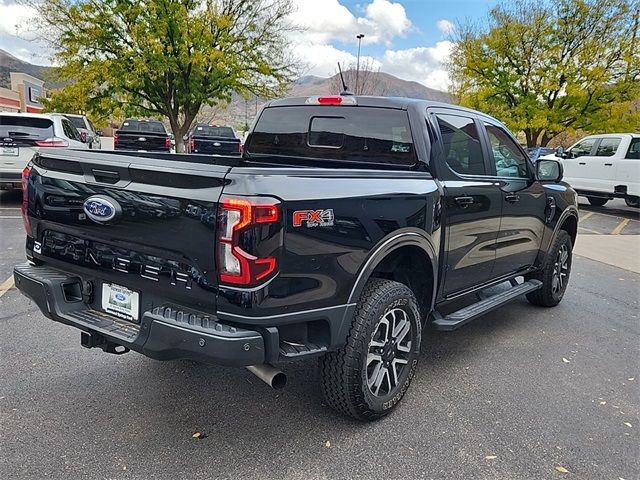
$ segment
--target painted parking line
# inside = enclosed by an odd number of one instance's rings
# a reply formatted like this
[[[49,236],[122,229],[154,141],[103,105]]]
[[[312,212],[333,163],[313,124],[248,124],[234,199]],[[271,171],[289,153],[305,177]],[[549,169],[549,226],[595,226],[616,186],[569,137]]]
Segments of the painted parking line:
[[[627,225],[630,221],[630,219],[626,218],[627,219],[623,219],[611,232],[611,235],[619,235],[622,231]]]
[[[584,231],[589,233],[594,234],[602,235],[604,233],[581,226],[579,226],[579,230]]]
[[[7,279],[1,284],[0,285],[0,297],[1,297],[9,290],[14,286],[14,279],[13,275]]]
[[[10,216],[0,215],[0,219],[20,219],[23,217],[19,216]]]
[[[588,212],[579,218],[580,222],[584,222],[585,221],[594,215],[594,212]]]

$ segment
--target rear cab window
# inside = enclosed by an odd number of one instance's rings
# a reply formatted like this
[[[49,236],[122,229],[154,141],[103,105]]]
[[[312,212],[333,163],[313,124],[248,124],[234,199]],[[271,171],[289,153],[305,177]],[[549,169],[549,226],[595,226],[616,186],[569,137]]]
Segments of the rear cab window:
[[[48,118],[33,117],[25,116],[0,115],[0,137],[5,138],[11,138],[14,143],[28,142],[27,143],[37,140],[41,140],[50,138],[54,136],[54,125],[52,120]]]
[[[165,128],[162,122],[156,121],[150,121],[129,119],[125,120],[119,130],[125,132],[129,131],[134,132],[146,132],[163,134],[167,133]]]
[[[418,162],[411,133],[407,111],[398,109],[362,106],[283,106],[266,108],[259,118],[245,145],[245,151],[249,157],[259,158],[262,154],[281,157],[335,160],[342,162],[403,166],[410,167]]]
[[[222,138],[226,138],[233,139],[237,138],[232,128],[223,126],[197,125],[194,129],[192,133],[193,135],[200,136]]]

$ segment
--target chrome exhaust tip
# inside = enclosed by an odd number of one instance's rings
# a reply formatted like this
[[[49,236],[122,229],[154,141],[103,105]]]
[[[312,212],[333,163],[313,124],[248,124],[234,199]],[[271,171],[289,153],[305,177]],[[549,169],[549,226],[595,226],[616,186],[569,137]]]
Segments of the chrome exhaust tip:
[[[287,382],[287,377],[282,371],[268,364],[248,366],[246,368],[258,378],[274,389],[280,389],[284,388]]]

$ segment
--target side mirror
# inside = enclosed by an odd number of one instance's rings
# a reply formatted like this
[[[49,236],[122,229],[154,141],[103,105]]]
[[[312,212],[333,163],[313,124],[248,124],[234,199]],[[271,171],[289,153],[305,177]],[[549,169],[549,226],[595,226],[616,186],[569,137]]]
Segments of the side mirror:
[[[569,156],[567,150],[566,152],[562,146],[558,146],[555,151],[555,156],[559,158],[566,158]]]
[[[556,160],[539,160],[536,165],[536,176],[539,181],[546,182],[560,182],[563,177],[563,168],[562,163]]]

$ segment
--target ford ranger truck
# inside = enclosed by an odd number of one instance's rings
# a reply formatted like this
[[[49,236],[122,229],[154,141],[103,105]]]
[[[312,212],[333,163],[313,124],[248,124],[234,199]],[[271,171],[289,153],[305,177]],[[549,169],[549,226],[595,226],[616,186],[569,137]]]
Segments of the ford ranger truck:
[[[346,415],[365,420],[378,419],[394,409],[409,387],[421,355],[421,337],[455,329],[523,295],[533,304],[552,308],[561,301],[568,285],[578,221],[575,192],[562,180],[562,167],[557,160],[538,160],[536,167],[503,124],[485,114],[455,106],[413,99],[345,96],[325,96],[273,100],[260,111],[252,128],[242,157],[70,151],[42,150],[22,174],[27,263],[15,267],[15,285],[38,305],[46,317],[81,330],[81,345],[120,355],[131,350],[159,360],[186,359],[247,368],[275,388],[284,385],[287,362],[317,356],[327,404]]]
[[[168,153],[171,149],[171,139],[162,122],[158,121],[142,119],[125,119],[120,128],[114,132],[114,150],[123,150],[145,152],[149,151],[164,152]]]

